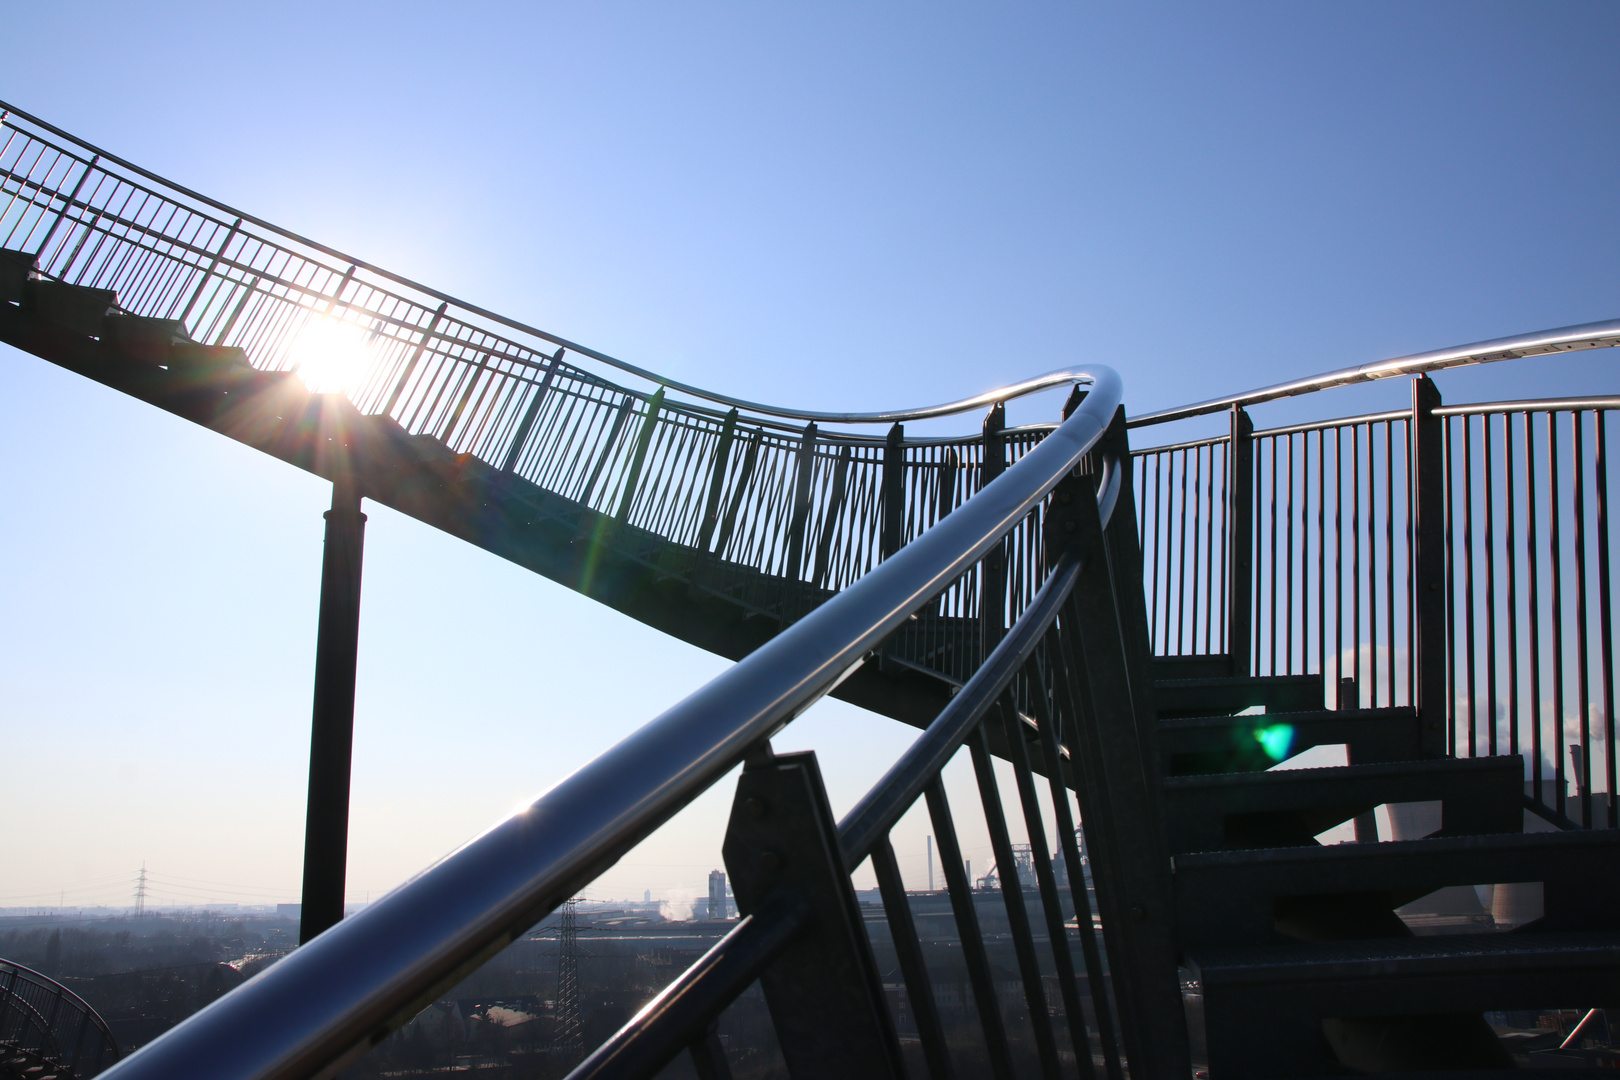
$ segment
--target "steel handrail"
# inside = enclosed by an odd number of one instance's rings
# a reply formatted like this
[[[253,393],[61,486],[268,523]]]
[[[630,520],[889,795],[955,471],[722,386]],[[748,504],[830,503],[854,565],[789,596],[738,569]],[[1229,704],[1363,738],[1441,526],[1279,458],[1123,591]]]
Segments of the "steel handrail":
[[[806,422],[863,424],[904,422],[949,416],[1034,393],[1083,381],[1084,369],[1061,369],[950,402],[916,408],[865,412],[814,411],[760,403],[712,391],[668,377],[549,332],[460,299],[279,226],[179,184],[90,143],[0,99],[0,125],[11,115],[74,144],[98,159],[96,168],[114,165],[191,200],[320,253],[481,318],[556,345],[642,379],[713,403],[774,417]]]
[[[120,1080],[170,1080],[177,1076],[206,1076],[216,1080],[292,1080],[333,1074],[584,886],[852,672],[916,611],[957,580],[1033,511],[1098,443],[1119,407],[1122,383],[1112,370],[1099,367],[1086,372],[1091,391],[1063,424],[960,508],[742,661],[514,814],[351,919],[346,920],[142,1049],[111,1072]]]
[[[1276,384],[1251,391],[1135,416],[1127,424],[1131,428],[1155,425],[1313,392],[1363,382],[1535,355],[1620,345],[1620,319],[1564,327],[1495,339],[1350,367]]]

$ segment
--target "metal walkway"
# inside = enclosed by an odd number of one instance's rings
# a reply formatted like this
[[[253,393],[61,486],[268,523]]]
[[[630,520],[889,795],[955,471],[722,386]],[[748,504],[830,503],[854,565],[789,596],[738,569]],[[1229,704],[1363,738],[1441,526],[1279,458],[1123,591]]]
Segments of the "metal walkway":
[[[307,946],[116,1067],[120,1078],[330,1076],[588,883],[739,762],[744,764],[724,849],[742,917],[732,932],[574,1070],[572,1077],[650,1076],[683,1051],[702,1077],[730,1075],[714,1017],[759,978],[785,1061],[795,1077],[961,1075],[960,1029],[947,1032],[887,834],[903,812],[924,801],[940,850],[972,1001],[970,1046],[991,1075],[1186,1077],[1196,1063],[1218,1078],[1512,1066],[1479,1011],[1610,1000],[1620,951],[1606,441],[1615,398],[1443,406],[1428,371],[1620,343],[1620,321],[1568,328],[1364,366],[1128,421],[1119,378],[1106,368],[1070,369],[952,404],[883,414],[825,414],[770,407],[683,385],[434,292],[179,188],[26,115],[11,115],[0,139],[0,339],[333,481],[323,585],[306,881]],[[308,922],[311,894],[340,895],[348,764],[343,707],[352,707],[362,497],[383,502],[739,664],[535,802],[353,919]],[[925,730],[845,820],[832,820],[813,754],[773,755],[769,737],[828,692]],[[939,771],[961,749],[972,760],[995,855],[1018,1001],[999,989]],[[1521,934],[1414,939],[1396,909],[1443,886],[1539,882],[1542,915]],[[1413,409],[1254,432],[1245,406],[1356,381],[1413,375]],[[872,859],[904,985],[906,1038],[883,990],[848,875]],[[1224,410],[1228,435],[1132,452],[1126,429]],[[1062,424],[1007,430],[1001,401],[1072,383]],[[907,439],[903,422],[989,408],[981,430],[960,438]],[[1435,821],[1379,837],[1374,807],[1439,804]],[[1288,774],[1267,767],[1317,745],[1345,746],[1346,766]],[[1323,848],[1314,837],[1353,821],[1357,843]],[[1017,791],[1002,794],[991,756],[1010,763]],[[1021,878],[1009,814],[1031,841]]]

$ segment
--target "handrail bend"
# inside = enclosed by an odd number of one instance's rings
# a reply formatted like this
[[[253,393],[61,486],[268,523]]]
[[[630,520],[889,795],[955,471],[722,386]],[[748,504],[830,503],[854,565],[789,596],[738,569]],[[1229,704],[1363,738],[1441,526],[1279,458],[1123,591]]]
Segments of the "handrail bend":
[[[206,1076],[214,1080],[293,1080],[332,1075],[584,886],[857,668],[886,637],[984,556],[1096,448],[1121,402],[1121,382],[1112,369],[1097,367],[1085,372],[1091,391],[1063,424],[962,506],[860,579],[715,679],[514,814],[357,915],[346,920],[142,1049],[107,1074],[119,1080],[170,1080],[177,1076]],[[1111,480],[1104,483],[1105,509],[1113,505]],[[1118,476],[1123,462],[1107,466]]]

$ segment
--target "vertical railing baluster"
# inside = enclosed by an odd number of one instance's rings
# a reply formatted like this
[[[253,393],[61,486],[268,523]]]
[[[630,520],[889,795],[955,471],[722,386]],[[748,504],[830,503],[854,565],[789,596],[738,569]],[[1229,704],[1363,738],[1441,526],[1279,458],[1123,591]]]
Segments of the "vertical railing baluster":
[[[238,217],[227,233],[218,251],[214,253],[209,264],[203,271],[185,306],[177,317],[178,321],[184,324],[226,252],[240,229],[243,219]]]
[[[1003,699],[1001,710],[1009,761],[1012,766],[1032,855],[1037,886],[1041,899],[1061,998],[1081,1076],[1089,1080],[1095,1076],[1095,1068],[1078,991],[1077,977],[1052,864],[1052,858],[1046,842],[1045,828],[1029,762],[1027,740],[1022,719],[1016,714],[1010,695]],[[1042,689],[1037,683],[1030,697],[1041,697]]]
[[[1269,539],[1266,572],[1269,602],[1267,606],[1267,619],[1263,633],[1270,646],[1267,651],[1268,663],[1265,674],[1276,675],[1278,638],[1277,625],[1278,603],[1278,504],[1279,492],[1278,449],[1279,437],[1272,436],[1266,439],[1270,451],[1269,472],[1266,478],[1269,494],[1267,501],[1267,512]]]
[[[512,474],[518,464],[546,400],[565,351],[564,347],[559,347],[555,354],[551,355],[542,379],[534,391],[515,432],[500,471],[505,474]],[[391,403],[383,412],[391,412]]]
[[[963,956],[974,998],[992,1074],[995,1080],[1014,1080],[1011,1052],[983,937],[978,920],[972,883],[968,878],[943,782],[937,773],[925,788],[925,798],[941,859]]]
[[[1506,514],[1504,548],[1507,580],[1506,621],[1508,637],[1508,705],[1509,737],[1512,754],[1522,754],[1519,733],[1519,661],[1518,638],[1519,614],[1517,592],[1517,488],[1515,484],[1514,447],[1512,413],[1503,415],[1505,491]]]
[[[1368,424],[1368,500],[1367,511],[1368,581],[1368,625],[1369,681],[1372,687],[1370,706],[1378,707],[1379,676],[1378,615],[1379,589],[1377,519],[1378,510],[1376,456],[1376,425]],[[1385,701],[1385,706],[1395,706],[1394,699]],[[1387,422],[1383,425],[1387,431],[1389,426]]]
[[[1575,645],[1577,653],[1577,693],[1581,755],[1579,773],[1581,824],[1586,828],[1592,828],[1591,808],[1594,788],[1591,771],[1590,693],[1589,674],[1589,643],[1586,592],[1587,587],[1585,530],[1585,463],[1582,412],[1571,410],[1572,444],[1574,556],[1576,577],[1575,594]]]
[[[905,494],[905,455],[904,427],[896,422],[891,428],[886,439],[882,465],[881,494],[882,506],[881,513],[880,552],[883,559],[891,557],[904,542]]]
[[[1483,510],[1485,570],[1486,703],[1486,713],[1490,727],[1488,741],[1490,756],[1498,755],[1499,722],[1497,712],[1497,665],[1495,528],[1494,451],[1492,439],[1492,417],[1488,414],[1481,417],[1483,454]]]
[[[724,555],[735,528],[735,524],[757,464],[760,445],[764,437],[763,430],[757,428],[750,431],[746,449],[734,483],[733,492],[725,516],[720,524],[713,551],[718,555]]]
[[[1553,699],[1552,712],[1554,747],[1555,808],[1567,817],[1567,781],[1565,751],[1565,677],[1563,656],[1561,514],[1557,413],[1550,410],[1546,413],[1548,446],[1547,452],[1549,487],[1548,536],[1550,563],[1550,605],[1552,640],[1552,669]]]
[[[809,521],[811,484],[813,478],[817,443],[817,425],[812,422],[803,431],[795,463],[793,498],[788,525],[788,547],[783,575],[791,580],[802,579],[805,536]]]
[[[831,549],[847,498],[848,476],[852,453],[851,447],[846,444],[839,449],[831,481],[828,510],[822,524],[816,550],[811,582],[817,589],[825,586]]]
[[[1287,452],[1286,456],[1287,472],[1285,507],[1285,541],[1283,550],[1284,566],[1283,639],[1284,661],[1284,674],[1293,674],[1294,639],[1293,635],[1294,619],[1294,578],[1295,560],[1294,537],[1294,510],[1296,475],[1295,435],[1291,433],[1286,436]]]
[[[980,605],[980,657],[987,657],[1001,639],[1006,625],[1006,601],[1008,554],[1012,539],[1005,538],[987,553],[981,562]],[[1000,402],[989,410],[983,423],[983,456],[980,484],[981,490],[1004,472],[1006,467],[1005,408]]]
[[[1040,740],[1049,783],[1060,849],[1064,858],[1093,1011],[1109,1080],[1123,1080],[1118,1044],[1107,989],[1107,982],[1097,940],[1083,864],[1076,840],[1076,825],[1069,805],[1070,791],[1065,781],[1061,749],[1064,738],[1059,718],[1068,690],[1062,675],[1062,655],[1053,633],[1049,633],[1046,652],[1051,659],[1050,676],[1054,694],[1051,702],[1043,692],[1032,697],[1040,728]],[[1080,782],[1081,767],[1071,756],[1075,784]]]
[[[699,550],[708,551],[718,522],[718,512],[738,419],[738,411],[734,406],[726,413],[717,441],[711,469],[711,474],[702,514],[698,544]]]
[[[1606,469],[1606,425],[1608,413],[1600,409],[1594,413],[1596,422],[1594,472],[1596,507],[1596,541],[1598,549],[1598,591],[1600,646],[1599,654],[1602,686],[1608,803],[1607,826],[1620,829],[1620,793],[1617,789],[1617,773],[1616,722],[1614,713],[1613,654],[1610,580],[1610,534],[1608,516],[1609,493]]]
[[[627,521],[633,505],[648,449],[654,435],[663,405],[665,388],[661,387],[646,401],[644,418],[636,440],[632,457],[622,487],[620,501],[615,517],[621,524]]]
[[[1152,568],[1149,604],[1150,639],[1160,655],[1168,654],[1168,617],[1160,621],[1158,604],[1160,572],[1160,542],[1165,519],[1169,515],[1163,504],[1163,470],[1167,453],[1159,452],[1154,454],[1154,483],[1152,499],[1153,515],[1153,548],[1149,561]],[[1166,583],[1165,602],[1167,608],[1169,600],[1169,589]]]
[[[391,415],[407,385],[447,309],[448,302],[441,304],[430,320],[406,365],[389,396],[382,410],[382,415]]]
[[[57,229],[75,203],[86,182],[99,163],[99,154],[93,156],[85,166],[52,225],[34,253],[44,268],[46,250],[55,235]],[[65,275],[67,266],[61,267]]]
[[[1318,671],[1325,680],[1327,671],[1326,658],[1326,507],[1325,464],[1326,452],[1325,441],[1326,429],[1319,429],[1317,433],[1317,520],[1316,524],[1317,546],[1317,619]]]
[[[1344,552],[1343,511],[1344,474],[1344,427],[1335,425],[1335,520],[1335,680],[1341,690],[1336,696],[1339,709],[1359,707],[1359,697],[1355,702],[1347,703],[1342,692],[1346,678],[1344,671]],[[1354,667],[1350,678],[1354,680]]]
[[[1022,882],[1019,877],[1003,808],[982,725],[967,739],[988,830],[996,860],[997,875],[1020,973],[1037,1051],[1043,1075],[1054,1080],[1061,1074],[1056,1046],[1034,946]]]
[[[890,838],[885,837],[870,853],[897,958],[905,982],[923,1053],[931,1076],[939,1080],[946,1080],[953,1075],[943,1029],[915,923]]]
[[[1396,653],[1397,649],[1395,575],[1396,562],[1395,543],[1395,486],[1393,422],[1385,425],[1385,536],[1386,552],[1385,569],[1386,623],[1388,648],[1387,681],[1388,705],[1396,705]],[[1407,450],[1406,470],[1403,477],[1410,489],[1411,466],[1410,439],[1405,442]],[[1408,626],[1408,653],[1412,651],[1415,642]],[[1440,736],[1434,740],[1438,744],[1443,742],[1443,723]],[[1408,670],[1408,681],[1410,685],[1412,672]],[[1410,562],[1410,551],[1403,562]],[[1409,655],[1408,668],[1413,667]],[[1408,436],[1413,428],[1408,424]]]
[[[1176,586],[1176,620],[1172,646],[1166,650],[1167,654],[1179,655],[1186,651],[1184,644],[1184,619],[1187,588],[1186,582],[1188,506],[1187,487],[1189,476],[1189,450],[1182,449],[1179,484],[1178,537],[1176,542],[1178,567]]]
[[[1216,443],[1211,443],[1208,449],[1208,464],[1205,495],[1205,577],[1206,583],[1204,601],[1205,616],[1204,637],[1204,652],[1207,656],[1215,651],[1215,640],[1212,630],[1215,619],[1218,588],[1216,583],[1215,532]],[[1220,609],[1224,614],[1224,593],[1220,593]],[[1221,504],[1224,508],[1225,495],[1223,491]],[[1221,573],[1224,578],[1224,558]]]
[[[1465,609],[1464,613],[1465,683],[1467,698],[1468,756],[1473,757],[1478,755],[1475,619],[1475,586],[1473,528],[1474,508],[1473,489],[1472,418],[1461,417],[1463,432],[1463,503],[1465,516],[1463,523]],[[1448,602],[1447,625],[1455,628],[1455,605],[1449,594],[1452,576],[1448,571]],[[1445,472],[1448,491],[1447,508],[1451,508],[1450,488],[1453,483],[1449,466]],[[1448,524],[1447,532],[1448,540],[1452,531]],[[1455,645],[1447,653],[1453,656]],[[1447,444],[1449,459],[1450,439]],[[1455,702],[1455,689],[1451,700]]]
[[[1529,579],[1527,594],[1529,614],[1528,624],[1530,675],[1530,690],[1529,699],[1532,736],[1533,797],[1544,806],[1542,774],[1543,746],[1540,695],[1541,691],[1539,633],[1540,614],[1539,603],[1539,569],[1537,561],[1536,527],[1537,519],[1533,415],[1525,411],[1524,416],[1526,499],[1526,550]]]
[[[1367,701],[1368,708],[1376,705],[1376,682],[1370,678],[1362,680],[1362,657],[1361,604],[1363,591],[1361,569],[1361,435],[1362,424],[1351,425],[1351,520],[1352,560],[1350,580],[1351,586],[1351,646],[1354,656],[1353,677],[1356,681],[1358,708],[1362,697],[1360,686],[1368,686]]]
[[[630,414],[633,410],[637,399],[635,395],[626,393],[623,397],[591,472],[578,501],[582,505],[589,508],[597,484],[614,453],[620,434]]]

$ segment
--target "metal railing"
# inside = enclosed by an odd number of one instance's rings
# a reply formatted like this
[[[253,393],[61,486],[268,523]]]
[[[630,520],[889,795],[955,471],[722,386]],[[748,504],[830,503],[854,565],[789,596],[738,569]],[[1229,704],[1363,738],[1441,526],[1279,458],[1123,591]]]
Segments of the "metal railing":
[[[1435,408],[1444,425],[1447,646],[1445,660],[1448,747],[1455,756],[1521,754],[1527,759],[1527,792],[1535,802],[1584,827],[1620,827],[1617,819],[1613,641],[1614,601],[1610,575],[1612,536],[1608,511],[1617,493],[1608,476],[1608,449],[1620,398],[1598,397]]]
[[[85,1080],[101,1073],[118,1059],[119,1050],[109,1027],[93,1008],[70,990],[46,976],[14,962],[0,959],[0,1057],[21,1057],[25,1059],[17,1075],[38,1068],[29,1075],[51,1074]]]
[[[1430,750],[1457,756],[1520,754],[1526,759],[1526,792],[1536,811],[1565,826],[1620,827],[1614,742],[1612,536],[1608,515],[1615,496],[1606,460],[1618,398],[1599,397],[1443,406],[1431,380],[1420,380],[1413,408],[1253,431],[1243,410],[1234,410],[1230,435],[1134,451],[1152,633],[1158,655],[1204,657],[1239,675],[1321,674],[1327,708],[1425,706],[1443,716],[1443,733]],[[1613,344],[1620,324],[1595,325],[1500,342],[1497,352],[1551,348],[1558,340]],[[1420,533],[1426,515],[1434,530],[1435,562],[1424,563]],[[1473,345],[1434,356],[1479,355],[1493,350]],[[1402,375],[1414,365],[1389,362]]]
[[[1126,479],[1120,450],[1091,461],[1091,480],[1070,479],[1098,446],[1120,403],[1119,379],[1106,369],[1093,370],[1090,391],[1069,419],[974,497],[884,562],[718,678],[544,795],[373,906],[342,923],[120,1064],[117,1076],[302,1077],[326,1072],[374,1043],[597,876],[750,753],[757,759],[769,737],[850,674],[918,611],[932,608],[1010,535],[1051,514],[1041,507],[1061,483],[1098,484],[1099,518],[1107,521]],[[993,704],[1018,702],[1045,730],[1047,763],[1067,814],[1063,757],[1083,757],[1073,739],[1088,737],[1075,708],[1066,707],[1068,741],[1060,743],[1051,687],[1083,685],[1076,615],[1068,624],[1062,660],[1037,651],[1062,604],[1075,604],[1074,584],[1087,565],[1075,557],[1042,578],[1011,636],[989,631],[1002,645],[874,794],[840,827],[840,866],[845,873],[871,852],[893,896],[886,836],[896,817],[926,789],[944,845],[949,820],[937,774],[954,747],[967,740],[981,770],[987,817],[1000,815],[981,729]],[[1019,951],[1040,1060],[1050,1066],[1057,1053],[1025,917]],[[772,941],[791,935],[792,903],[781,910],[766,903],[748,926],[772,925]],[[1051,907],[1050,863],[1041,884],[1054,948],[1069,946],[1062,905]],[[1070,1035],[1087,1066],[1092,1061],[1091,1041],[1071,989]],[[1123,846],[1093,832],[1110,814],[1098,807],[1086,816],[1089,843],[1101,854]],[[1032,838],[1049,834],[1032,790],[1019,781]],[[1004,710],[1014,765],[1023,753],[1022,720]],[[954,895],[967,888],[960,859],[942,851]],[[1072,819],[1055,822],[1080,882]],[[1103,979],[1092,945],[1085,955],[1095,991]],[[907,984],[914,1006],[931,995],[926,985]],[[1142,1061],[1156,1053],[1139,1038],[1129,1053]],[[736,968],[720,965],[724,984],[740,990]],[[1015,924],[1024,912],[1021,889],[1007,911]],[[982,1016],[992,1046],[1000,1013]],[[1129,934],[1131,920],[1105,917],[1119,934]],[[1099,888],[1099,895],[1122,904],[1123,890]],[[1122,1019],[1129,1025],[1132,1002],[1121,998]],[[999,852],[1006,837],[991,824]],[[1031,677],[1040,666],[1056,675]],[[1023,687],[1008,698],[1015,677]]]
[[[273,372],[300,370],[312,381],[343,393],[362,414],[389,417],[405,429],[631,527],[769,577],[802,584],[815,599],[848,586],[984,485],[983,437],[905,439],[901,423],[968,411],[1077,381],[1077,370],[1057,371],[959,401],[921,408],[863,413],[816,412],[755,403],[693,387],[422,286],[201,196],[0,102],[0,247],[37,255],[39,273],[50,280],[111,291],[124,312],[178,322],[195,342],[243,349],[253,368]],[[1030,594],[1029,550],[1012,552],[1009,579],[1027,583],[1009,594],[1009,619]],[[942,617],[976,619],[978,590],[966,587],[948,601]],[[809,603],[765,599],[755,590],[732,598],[744,604],[777,604],[774,614],[791,620]],[[1043,436],[1046,426],[1002,436],[1012,460]],[[894,424],[887,436],[821,429],[821,425]],[[960,682],[977,657],[950,656],[946,676]],[[654,389],[630,389],[605,376],[616,370],[648,381]]]

